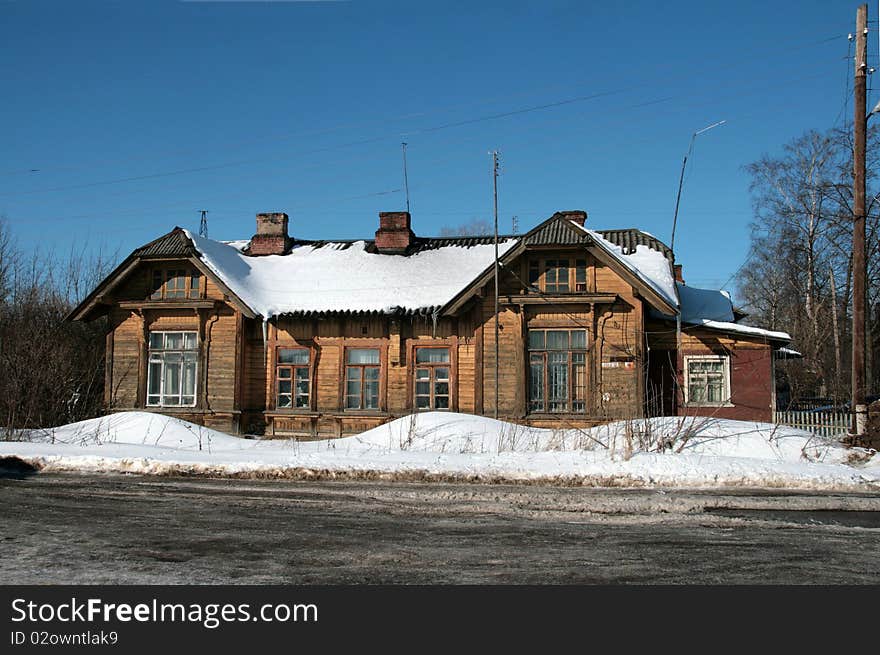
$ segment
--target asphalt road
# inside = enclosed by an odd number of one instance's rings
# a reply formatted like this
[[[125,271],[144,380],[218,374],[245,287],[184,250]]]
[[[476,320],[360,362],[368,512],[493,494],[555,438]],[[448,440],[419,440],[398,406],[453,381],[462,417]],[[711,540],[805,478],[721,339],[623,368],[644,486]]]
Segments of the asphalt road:
[[[411,483],[255,481],[41,474],[0,477],[0,583],[197,583],[301,584],[318,583],[537,583],[880,583],[880,495],[780,493],[741,490],[730,492],[633,490]]]

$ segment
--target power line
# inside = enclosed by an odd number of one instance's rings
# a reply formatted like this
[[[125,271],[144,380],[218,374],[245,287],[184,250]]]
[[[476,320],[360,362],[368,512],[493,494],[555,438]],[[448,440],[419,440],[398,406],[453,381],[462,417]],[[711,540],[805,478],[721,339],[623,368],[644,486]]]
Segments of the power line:
[[[74,185],[32,190],[0,195],[2,197],[29,195],[40,193],[79,189],[187,174],[209,171],[286,158],[290,155],[252,158],[205,166],[187,168]],[[438,131],[540,111],[583,102],[622,93],[635,87],[625,87],[619,89],[602,91],[557,101],[448,123],[414,130],[404,133],[409,136],[433,133]],[[386,134],[305,151],[298,154],[312,154],[383,141],[393,135]],[[635,107],[667,101],[677,96],[668,96],[644,103],[640,103]],[[841,37],[834,36],[811,43],[803,47],[825,43]]]
[[[590,81],[587,77],[573,82],[557,83],[535,87],[524,93],[503,94],[477,102],[462,103],[399,115],[383,121],[379,124],[388,124],[390,120],[404,120],[453,111],[464,108],[485,106],[516,97],[527,97],[550,89],[567,88]],[[226,149],[237,149],[243,146],[258,143],[284,141],[299,137],[318,136],[346,130],[367,127],[377,121],[362,121],[345,123],[319,130],[301,131],[238,141],[232,144],[226,144]],[[48,166],[33,166],[1,172],[0,176],[27,174],[36,172],[75,171],[83,170],[82,165],[56,167]],[[838,35],[806,41],[792,41],[790,47],[774,48],[774,53],[800,50],[834,41],[846,35]],[[109,158],[102,158],[99,165],[92,168],[99,168],[114,164],[149,159],[152,155],[141,155],[113,159]],[[184,155],[202,152],[202,147],[195,148],[177,149],[160,152],[157,156],[170,155]],[[737,57],[732,61],[743,62],[766,57],[764,53],[752,53],[751,55]],[[619,89],[603,92],[609,94],[623,93],[632,87],[624,87]],[[697,70],[717,69],[716,64]],[[662,68],[677,70],[676,66],[670,64]],[[700,61],[718,60],[705,58]],[[569,102],[564,100],[562,104]]]

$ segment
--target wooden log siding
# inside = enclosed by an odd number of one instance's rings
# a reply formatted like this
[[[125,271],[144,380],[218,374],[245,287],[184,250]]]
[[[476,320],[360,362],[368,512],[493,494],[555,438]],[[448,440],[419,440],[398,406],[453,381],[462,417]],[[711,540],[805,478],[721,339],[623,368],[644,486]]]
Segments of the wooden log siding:
[[[109,392],[110,396],[109,408],[130,408],[137,407],[138,398],[143,326],[141,317],[133,312],[115,309],[111,311],[110,322],[113,327],[112,352],[112,387]]]
[[[153,268],[192,268],[192,262],[168,259],[141,263],[112,291],[110,322],[113,329],[107,340],[108,360],[106,400],[109,408],[143,407],[146,383],[147,339],[150,330],[198,329],[201,347],[198,413],[195,419],[216,424],[223,429],[259,431],[264,424],[269,434],[337,435],[360,431],[414,410],[414,348],[424,346],[442,346],[450,348],[450,409],[490,415],[494,412],[495,334],[492,282],[471,291],[455,316],[444,316],[435,323],[429,316],[356,316],[310,318],[282,317],[270,319],[264,342],[262,318],[250,318],[202,268],[201,299],[186,306],[149,302]],[[499,315],[499,415],[504,418],[548,426],[588,425],[610,419],[643,416],[646,391],[646,340],[652,351],[671,354],[735,352],[730,365],[735,396],[739,378],[766,376],[765,387],[773,381],[768,367],[773,349],[761,340],[686,329],[678,352],[673,324],[646,319],[644,301],[629,281],[582,249],[556,249],[546,244],[505,265],[499,285],[503,302]],[[588,334],[587,367],[587,411],[582,415],[528,414],[529,380],[528,329],[586,329]],[[376,411],[345,412],[345,352],[348,347],[376,347],[380,353],[380,408]],[[275,356],[280,347],[307,347],[310,351],[310,406],[305,410],[275,408]],[[586,260],[587,298],[579,302],[574,293],[562,294],[554,307],[552,298],[526,289],[530,260]],[[743,412],[771,397],[773,392],[754,384],[753,397],[742,398]],[[665,371],[671,388],[682,382]]]

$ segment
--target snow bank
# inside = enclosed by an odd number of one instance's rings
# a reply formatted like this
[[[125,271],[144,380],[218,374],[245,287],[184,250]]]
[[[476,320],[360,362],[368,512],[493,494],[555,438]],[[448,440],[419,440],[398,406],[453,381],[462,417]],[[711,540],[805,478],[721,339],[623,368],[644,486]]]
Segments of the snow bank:
[[[0,456],[15,456],[47,470],[112,471],[158,474],[243,475],[290,477],[322,475],[382,475],[407,478],[433,476],[437,479],[478,479],[498,481],[564,481],[568,483],[620,486],[758,486],[850,490],[880,489],[880,468],[874,458],[862,467],[847,464],[854,452],[799,430],[758,423],[714,419],[669,417],[611,424],[587,430],[554,430],[530,428],[482,417],[444,412],[428,412],[401,418],[355,436],[322,441],[252,440],[234,437],[158,414],[131,411],[56,428],[18,433],[21,441],[0,442]],[[871,452],[855,452],[867,461]]]
[[[240,252],[241,242],[216,242],[184,230],[185,234],[192,240],[203,262],[253,311],[264,317],[296,312],[340,311],[391,312],[398,309],[412,311],[442,307],[494,262],[494,245],[450,246],[421,251],[406,257],[371,253],[365,250],[366,242],[330,243],[319,246],[303,245],[294,247],[289,254],[257,257],[249,257]],[[499,244],[499,253],[504,255],[517,241],[509,240]]]

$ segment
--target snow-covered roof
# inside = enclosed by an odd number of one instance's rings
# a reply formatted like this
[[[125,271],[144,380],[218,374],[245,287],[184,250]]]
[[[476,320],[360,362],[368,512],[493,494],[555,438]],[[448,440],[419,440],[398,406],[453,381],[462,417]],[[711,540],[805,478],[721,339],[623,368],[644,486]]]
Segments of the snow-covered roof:
[[[767,339],[782,341],[790,341],[791,337],[788,333],[779,331],[774,331],[756,327],[730,322],[714,321],[705,319],[691,322],[691,325],[698,325],[707,328],[732,333],[763,337]]]
[[[494,244],[448,245],[419,251],[405,256],[373,253],[368,250],[366,241],[295,244],[287,254],[252,257],[241,253],[242,242],[217,242],[183,230],[193,243],[199,257],[241,301],[256,313],[265,317],[296,313],[339,312],[422,313],[432,311],[446,304],[494,261]],[[499,253],[504,255],[517,241],[510,239],[499,244]]]
[[[601,233],[587,228],[572,220],[572,225],[589,235],[598,246],[604,249],[655,291],[674,308],[679,306],[675,285],[674,275],[669,261],[663,253],[644,245],[638,245],[633,253],[625,254],[622,248],[604,237]]]
[[[729,293],[722,290],[702,289],[675,282],[680,300],[680,311],[682,323],[686,326],[697,326],[726,332],[753,336],[757,336],[779,341],[791,341],[789,333],[768,330],[761,328],[741,324],[735,322],[734,310]]]

